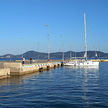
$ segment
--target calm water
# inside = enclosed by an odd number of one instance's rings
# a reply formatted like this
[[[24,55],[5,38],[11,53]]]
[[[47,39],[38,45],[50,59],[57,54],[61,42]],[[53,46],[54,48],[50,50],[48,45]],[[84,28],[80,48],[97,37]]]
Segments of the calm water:
[[[48,71],[39,73],[35,73],[23,76],[17,77],[12,77],[7,79],[1,80],[0,81],[0,108],[49,108],[98,108],[108,108],[108,63],[101,63],[99,68],[91,68],[93,69],[82,68],[78,69],[78,68],[67,67],[63,67]]]

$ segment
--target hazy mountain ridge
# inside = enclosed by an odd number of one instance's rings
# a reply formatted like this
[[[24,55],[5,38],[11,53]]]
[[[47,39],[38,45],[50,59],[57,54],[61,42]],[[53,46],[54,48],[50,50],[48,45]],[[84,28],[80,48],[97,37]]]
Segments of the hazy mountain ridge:
[[[24,53],[19,55],[7,54],[6,54],[2,56],[0,56],[0,58],[21,58],[22,56],[26,58],[31,58],[29,57],[40,59],[47,59],[48,55],[49,54],[45,53],[34,51],[28,51]],[[94,58],[96,53],[97,53],[98,57],[101,58],[108,58],[108,53],[106,53],[99,51],[87,51],[88,55],[88,57],[93,58]],[[64,58],[70,58],[70,54],[71,56],[72,57],[83,57],[84,55],[84,51],[78,52],[70,51],[66,51],[68,52],[64,52]],[[54,59],[55,58],[62,58],[63,54],[63,52],[57,52],[53,53],[50,53],[50,58]]]

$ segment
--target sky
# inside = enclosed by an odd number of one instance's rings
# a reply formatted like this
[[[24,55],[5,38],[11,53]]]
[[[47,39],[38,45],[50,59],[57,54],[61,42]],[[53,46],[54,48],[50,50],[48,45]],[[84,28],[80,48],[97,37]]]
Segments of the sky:
[[[0,0],[0,55],[7,54],[19,54],[32,50],[42,52],[47,52],[48,50],[48,27],[45,26],[45,24],[49,24],[49,33],[50,41],[49,39],[50,45],[50,52],[54,52],[63,51],[70,51],[68,50],[75,51],[84,51],[84,12],[86,12],[87,30],[87,44],[88,50],[95,50],[102,51],[108,53],[107,43],[108,39],[108,0]]]

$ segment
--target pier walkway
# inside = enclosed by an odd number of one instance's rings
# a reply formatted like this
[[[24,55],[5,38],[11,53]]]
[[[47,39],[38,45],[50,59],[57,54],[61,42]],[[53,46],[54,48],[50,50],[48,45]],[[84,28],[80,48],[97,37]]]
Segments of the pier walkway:
[[[16,62],[0,62],[0,79],[5,78],[11,76],[18,75],[22,75],[34,72],[41,72],[42,71],[51,69],[56,68],[61,66],[63,64],[60,62],[51,62],[47,63],[49,62],[45,63],[39,63],[25,64],[20,63]]]

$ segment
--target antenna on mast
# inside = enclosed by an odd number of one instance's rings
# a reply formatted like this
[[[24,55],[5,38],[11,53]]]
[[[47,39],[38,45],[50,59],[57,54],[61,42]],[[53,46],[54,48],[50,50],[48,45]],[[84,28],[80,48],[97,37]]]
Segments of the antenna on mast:
[[[64,40],[63,39],[65,38],[62,38],[62,60],[64,63]]]
[[[87,61],[87,44],[86,31],[86,13],[84,11],[84,26],[85,38],[85,52],[84,56],[86,59]]]
[[[44,25],[47,27],[48,27],[48,63],[50,60],[50,36],[49,29],[49,25],[47,24]]]

